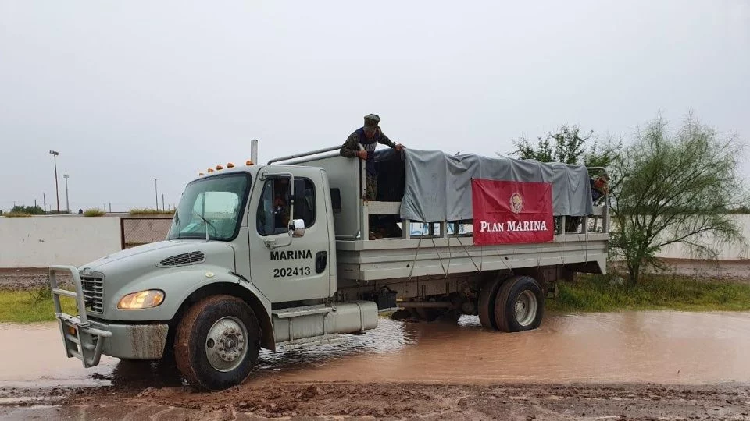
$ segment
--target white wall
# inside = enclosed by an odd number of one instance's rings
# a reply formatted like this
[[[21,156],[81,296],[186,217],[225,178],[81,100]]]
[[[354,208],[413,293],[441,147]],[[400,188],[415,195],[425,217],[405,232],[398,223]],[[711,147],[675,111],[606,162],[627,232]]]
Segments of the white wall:
[[[19,267],[47,267],[54,264],[69,264],[79,266],[121,249],[120,224],[120,217],[107,217],[89,218],[73,216],[9,218],[0,217],[0,268]],[[721,244],[722,251],[718,260],[733,260],[750,259],[750,251],[746,244]],[[692,254],[688,248],[680,244],[676,244],[664,248],[658,256],[665,258],[688,259],[702,258]],[[750,242],[750,215],[735,215],[746,239]],[[158,232],[159,240],[163,238],[165,233],[160,225]],[[714,242],[708,236],[705,241]]]
[[[46,267],[56,264],[66,264],[79,266],[121,249],[120,230],[120,218],[112,217],[60,217],[0,218],[0,267]]]
[[[721,251],[717,260],[741,260],[750,258],[750,250],[748,250],[747,244],[737,243],[723,244],[716,241],[713,235],[706,235],[700,239],[701,244],[709,245]],[[664,258],[687,259],[705,259],[705,256],[696,255],[691,252],[690,248],[682,244],[673,244],[663,248],[658,256]],[[750,215],[732,215],[733,219],[738,223],[741,233],[745,237],[746,242],[750,242]]]

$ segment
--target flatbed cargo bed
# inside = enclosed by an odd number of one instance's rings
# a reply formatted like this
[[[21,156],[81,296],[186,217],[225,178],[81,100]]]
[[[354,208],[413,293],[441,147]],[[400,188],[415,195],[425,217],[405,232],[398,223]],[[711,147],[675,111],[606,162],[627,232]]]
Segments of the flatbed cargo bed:
[[[604,274],[606,267],[608,233],[590,233],[588,234],[569,234],[556,236],[553,242],[538,244],[527,244],[480,246],[474,245],[471,237],[410,239],[386,239],[361,241],[337,240],[339,285],[344,287],[353,282],[360,284],[378,280],[436,275],[450,275],[473,272],[493,271],[546,266],[583,264],[592,262],[592,270]]]
[[[576,232],[564,232],[565,216],[560,218],[553,242],[483,246],[474,245],[470,221],[436,221],[427,223],[430,231],[419,236],[411,234],[413,225],[424,223],[400,219],[400,201],[364,201],[365,163],[357,159],[341,157],[336,151],[334,147],[296,156],[277,159],[271,162],[319,167],[324,169],[329,179],[333,198],[338,266],[338,283],[340,287],[365,286],[375,281],[394,279],[407,280],[414,278],[457,275],[476,272],[507,271],[522,268],[569,266],[580,272],[605,273],[609,235],[609,211],[606,200],[599,206],[594,206],[592,214],[581,218]],[[391,215],[398,219],[402,234],[401,238],[370,239],[362,233],[368,233],[370,215]],[[460,225],[467,229],[459,230]]]

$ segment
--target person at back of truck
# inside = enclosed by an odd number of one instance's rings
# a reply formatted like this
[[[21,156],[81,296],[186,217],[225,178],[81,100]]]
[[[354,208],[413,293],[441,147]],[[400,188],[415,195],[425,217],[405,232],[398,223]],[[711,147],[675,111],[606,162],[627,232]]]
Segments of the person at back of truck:
[[[592,199],[595,205],[597,204],[601,198],[605,196],[608,192],[608,185],[609,179],[608,175],[604,174],[591,178],[590,184],[591,182]]]
[[[340,155],[347,157],[358,157],[366,162],[366,193],[364,199],[369,201],[373,201],[377,200],[377,181],[378,174],[374,159],[374,153],[378,143],[383,144],[399,151],[404,147],[399,143],[395,143],[388,138],[379,128],[380,116],[373,114],[369,114],[364,117],[364,126],[354,131],[347,139],[340,149]],[[371,234],[370,232],[370,239],[374,239],[382,236],[376,226],[378,223],[378,219],[371,215],[370,220]]]
[[[364,126],[356,130],[350,135],[340,149],[340,155],[347,157],[358,157],[366,162],[366,191],[365,200],[375,201],[377,196],[377,170],[374,161],[374,153],[378,143],[388,146],[397,150],[402,150],[403,146],[399,143],[395,143],[388,138],[380,129],[379,125],[380,119],[378,115],[372,114],[364,116]]]

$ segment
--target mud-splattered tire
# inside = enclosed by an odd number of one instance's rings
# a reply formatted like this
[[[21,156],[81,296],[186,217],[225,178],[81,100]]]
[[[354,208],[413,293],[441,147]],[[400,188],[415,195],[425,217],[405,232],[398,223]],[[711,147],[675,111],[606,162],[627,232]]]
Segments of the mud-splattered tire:
[[[483,284],[480,290],[478,301],[478,313],[481,325],[486,329],[497,330],[498,328],[495,322],[494,311],[495,313],[495,302],[498,290],[499,290],[502,283],[502,278],[494,278]]]
[[[207,297],[190,307],[178,326],[174,342],[175,359],[179,370],[189,383],[198,387],[213,390],[221,390],[241,383],[249,374],[257,361],[260,347],[260,332],[258,320],[250,307],[242,300],[236,297],[225,295]]]
[[[544,295],[540,286],[533,278],[526,276],[517,276],[504,281],[497,294],[495,301],[494,316],[497,329],[506,332],[516,332],[536,329],[541,323],[544,312]]]

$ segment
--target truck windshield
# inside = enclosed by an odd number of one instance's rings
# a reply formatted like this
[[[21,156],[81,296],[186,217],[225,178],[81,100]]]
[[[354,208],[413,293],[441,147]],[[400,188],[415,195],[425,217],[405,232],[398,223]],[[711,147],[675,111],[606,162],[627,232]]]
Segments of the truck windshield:
[[[250,185],[250,176],[245,173],[234,173],[223,175],[218,175],[194,181],[187,185],[175,214],[167,239],[206,238],[206,229],[211,240],[230,241],[237,237]]]

